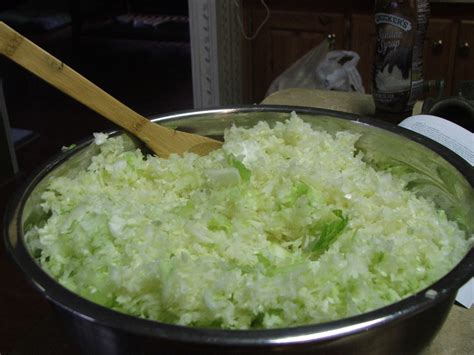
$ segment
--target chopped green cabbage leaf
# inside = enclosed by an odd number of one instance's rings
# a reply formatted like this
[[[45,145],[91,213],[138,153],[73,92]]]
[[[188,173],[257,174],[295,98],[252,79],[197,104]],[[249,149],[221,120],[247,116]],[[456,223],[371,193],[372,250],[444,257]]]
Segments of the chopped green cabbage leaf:
[[[285,327],[334,320],[369,311],[399,300],[426,287],[449,271],[466,253],[470,245],[464,232],[430,201],[419,197],[406,189],[404,181],[386,171],[376,171],[364,162],[362,153],[356,153],[357,134],[344,131],[333,135],[313,128],[294,114],[285,122],[277,123],[272,128],[264,121],[251,128],[232,127],[225,132],[225,142],[222,148],[202,157],[193,154],[173,155],[167,160],[145,155],[140,150],[126,151],[124,138],[95,134],[95,142],[100,150],[86,169],[73,176],[51,178],[40,202],[47,219],[27,232],[26,239],[30,249],[44,269],[64,286],[88,299],[121,312],[148,319],[191,326],[236,329]]]
[[[320,231],[318,231],[318,236],[311,248],[312,251],[319,253],[328,250],[329,246],[333,241],[344,229],[348,223],[348,216],[343,216],[342,211],[338,209],[331,212],[337,217],[337,220],[332,221],[328,223],[324,224]]]

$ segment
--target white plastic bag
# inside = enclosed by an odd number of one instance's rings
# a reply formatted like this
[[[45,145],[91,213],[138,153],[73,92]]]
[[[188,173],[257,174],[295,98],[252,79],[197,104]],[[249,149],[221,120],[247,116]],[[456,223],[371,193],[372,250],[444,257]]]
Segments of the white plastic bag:
[[[339,50],[328,52],[325,58],[316,69],[316,74],[318,81],[322,81],[324,84],[324,88],[328,90],[345,91],[355,91],[363,93],[365,92],[360,75],[356,67],[361,57],[356,52]]]
[[[329,41],[323,41],[322,43],[311,50],[301,58],[294,63],[272,82],[265,96],[267,96],[274,92],[288,88],[304,88],[343,91],[357,91],[363,93],[365,92],[360,75],[356,68],[356,66],[360,58],[357,53],[350,51],[329,51]]]

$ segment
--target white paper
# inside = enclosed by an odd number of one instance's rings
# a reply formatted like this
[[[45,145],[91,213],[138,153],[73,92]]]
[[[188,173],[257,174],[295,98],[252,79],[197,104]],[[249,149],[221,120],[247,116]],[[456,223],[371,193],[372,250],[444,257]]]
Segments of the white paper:
[[[459,289],[456,297],[456,301],[460,303],[462,305],[467,308],[469,308],[473,305],[474,295],[474,278],[472,278],[469,282]]]
[[[416,115],[408,118],[401,122],[399,125],[428,137],[434,140],[448,148],[460,156],[474,166],[474,133],[472,133],[462,127],[444,119],[439,117],[427,115]]]
[[[474,134],[463,128],[451,122],[437,116],[425,115],[417,115],[409,117],[400,123],[399,125],[428,137],[433,140],[445,146],[460,156],[474,167]],[[456,297],[456,301],[469,309],[474,302],[474,278],[473,278],[461,288],[460,288]]]

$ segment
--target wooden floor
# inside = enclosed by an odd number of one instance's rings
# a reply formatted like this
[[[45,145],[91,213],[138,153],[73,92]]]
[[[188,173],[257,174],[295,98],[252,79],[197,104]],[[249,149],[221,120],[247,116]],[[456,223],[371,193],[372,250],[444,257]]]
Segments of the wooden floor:
[[[95,37],[82,37],[80,46],[72,47],[68,35],[43,41],[39,43],[61,59],[123,102],[144,115],[150,115],[192,108],[192,89],[189,43],[127,40],[113,40]],[[14,127],[30,129],[38,134],[37,138],[17,151],[20,173],[11,182],[0,181],[0,226],[3,232],[3,218],[7,202],[28,176],[61,148],[91,136],[92,133],[114,128],[111,124],[15,65],[0,58],[0,75],[3,79],[10,123]],[[27,283],[24,276],[6,255],[2,241],[0,247],[0,354],[64,354],[75,355],[77,351],[64,334],[61,324],[56,319],[49,304]]]

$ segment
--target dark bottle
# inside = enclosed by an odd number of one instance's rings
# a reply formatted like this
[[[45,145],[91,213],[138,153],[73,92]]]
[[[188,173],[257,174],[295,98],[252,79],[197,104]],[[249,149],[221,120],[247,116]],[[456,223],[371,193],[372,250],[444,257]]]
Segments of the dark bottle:
[[[421,95],[423,88],[422,68],[423,64],[423,44],[428,24],[429,12],[429,0],[399,0],[395,1],[385,0],[376,0],[375,4],[376,46],[375,61],[373,75],[373,97],[377,113],[381,114],[385,113],[399,115],[400,119],[410,115],[416,101]]]

